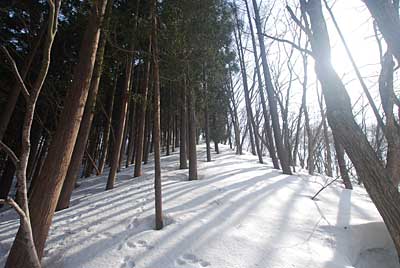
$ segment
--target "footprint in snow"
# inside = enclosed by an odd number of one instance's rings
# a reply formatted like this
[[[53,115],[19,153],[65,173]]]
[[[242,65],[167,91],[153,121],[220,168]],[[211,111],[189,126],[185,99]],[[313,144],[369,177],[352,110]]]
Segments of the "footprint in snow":
[[[127,257],[124,258],[120,267],[121,268],[134,268],[136,265],[134,261],[134,260],[127,256]]]
[[[139,225],[139,220],[140,219],[136,218],[132,221],[131,221],[127,227],[127,229],[133,229]]]
[[[109,238],[113,235],[109,232],[106,232],[102,233],[98,233],[95,237],[98,239],[104,239]]]
[[[118,250],[122,250],[124,247],[125,246],[130,249],[137,248],[139,249],[142,248],[149,250],[153,249],[154,247],[150,245],[145,241],[144,240],[140,240],[136,242],[132,241],[127,241],[119,246],[118,249]]]
[[[187,253],[186,253],[176,260],[176,263],[181,266],[193,267],[194,266],[206,267],[210,266],[210,262],[203,260],[199,258],[195,255]]]

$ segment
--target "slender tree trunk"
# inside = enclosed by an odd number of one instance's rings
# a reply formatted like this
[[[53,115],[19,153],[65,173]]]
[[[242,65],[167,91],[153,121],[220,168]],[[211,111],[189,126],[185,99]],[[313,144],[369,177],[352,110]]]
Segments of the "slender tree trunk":
[[[252,41],[253,49],[253,53],[255,61],[256,70],[258,83],[259,91],[264,119],[265,124],[265,128],[267,139],[269,146],[267,146],[268,151],[273,163],[274,169],[280,169],[279,162],[278,157],[277,159],[276,152],[273,137],[272,131],[270,123],[270,118],[266,104],[266,103],[262,81],[260,67],[258,61],[259,57],[258,56],[256,41],[255,34],[254,35],[253,25],[249,8],[247,0],[245,0],[246,9]]]
[[[115,141],[113,147],[111,158],[111,165],[106,187],[106,191],[114,188],[114,185],[119,162],[120,153],[122,145],[123,139],[126,120],[127,109],[130,89],[131,79],[133,71],[133,58],[131,54],[126,56],[125,81],[121,101],[121,108],[120,113],[118,116],[118,126],[117,130],[115,134]]]
[[[351,190],[353,189],[352,185],[348,172],[346,165],[345,158],[345,154],[344,149],[334,136],[334,145],[336,153],[336,156],[340,173],[342,179],[346,189],[350,189]]]
[[[205,64],[204,63],[202,67],[203,69],[203,81],[202,81],[204,93],[204,128],[206,147],[206,161],[209,162],[211,161],[210,139],[209,117],[208,104],[208,90],[207,85],[205,68]]]
[[[35,227],[41,228],[44,227],[35,220],[44,218],[43,215],[37,216],[43,212],[48,212],[40,207],[32,205],[32,198],[28,205],[27,182],[27,167],[30,154],[30,136],[37,100],[48,72],[50,60],[51,51],[55,35],[57,31],[59,9],[61,2],[48,1],[49,8],[47,34],[43,47],[42,59],[38,74],[29,93],[28,90],[19,72],[15,62],[10,55],[7,50],[3,47],[5,53],[13,68],[13,70],[25,99],[26,107],[22,131],[21,146],[21,152],[18,158],[13,151],[2,142],[0,142],[1,148],[5,150],[16,166],[17,190],[17,203],[13,200],[9,198],[1,201],[14,207],[20,218],[20,225],[6,262],[5,268],[19,267],[17,268],[41,268],[40,260],[42,255],[45,238],[42,245],[38,236]],[[51,191],[46,191],[46,197],[51,197]],[[50,223],[45,228],[47,233]],[[49,213],[53,215],[54,210]],[[47,201],[45,197],[41,199]],[[37,212],[31,214],[30,211]],[[55,198],[54,202],[58,201]]]
[[[126,143],[128,134],[129,124],[128,118],[129,116],[128,112],[129,108],[129,93],[128,98],[127,109],[126,114],[125,123],[122,140],[120,152],[118,165],[117,172],[117,173],[120,172],[122,165],[122,163],[124,159],[124,154],[126,157]]]
[[[144,140],[145,132],[146,116],[147,98],[149,85],[150,73],[150,64],[151,62],[149,58],[146,65],[146,74],[144,86],[141,98],[141,102],[138,107],[138,118],[139,120],[137,130],[137,134],[136,145],[137,145],[135,153],[135,162],[134,177],[142,176],[142,166],[143,156]],[[149,39],[148,50],[148,55],[151,55],[152,44],[152,40],[151,35]]]
[[[180,112],[180,143],[179,141],[180,147],[180,169],[186,169],[188,168],[187,163],[187,151],[186,153],[187,145],[187,127],[188,129],[187,122],[187,111],[186,106],[187,108],[187,100],[186,95],[187,97],[186,89],[187,91],[186,82],[186,76],[184,76],[184,85],[181,90],[180,107],[181,111]]]
[[[128,168],[131,163],[133,156],[135,141],[135,132],[136,125],[134,124],[135,118],[136,107],[133,102],[134,101],[131,101],[129,107],[130,105],[129,114],[129,138],[127,152],[127,156],[125,164],[125,167]]]
[[[325,146],[326,160],[325,167],[326,167],[325,171],[327,175],[331,177],[333,176],[332,165],[332,161],[330,144],[328,130],[328,128],[326,120],[326,116],[323,108],[322,97],[321,98],[320,103],[320,107],[322,119],[323,129],[323,134]]]
[[[235,94],[233,88],[233,81],[232,77],[231,66],[229,66],[229,84],[228,84],[231,103],[232,103],[232,107],[229,105],[231,116],[234,127],[235,136],[236,150],[236,154],[242,155],[242,146],[240,138],[240,132],[238,115],[235,98]]]
[[[144,153],[143,160],[143,164],[147,164],[150,150],[151,135],[152,125],[152,121],[151,123],[152,118],[151,117],[152,113],[148,110],[146,114],[146,121],[145,132],[146,138],[144,146]]]
[[[279,121],[277,105],[276,96],[272,79],[270,72],[266,54],[266,50],[264,40],[262,33],[261,21],[257,2],[256,0],[252,0],[255,17],[255,21],[260,48],[261,57],[264,75],[264,80],[266,84],[268,103],[269,101],[270,112],[272,123],[272,128],[274,133],[275,143],[277,150],[278,158],[279,158],[283,173],[291,175],[292,173],[290,168],[289,157],[289,152],[285,147],[283,143]]]
[[[189,167],[189,180],[196,180],[198,179],[197,174],[197,162],[196,139],[196,127],[195,104],[195,99],[193,89],[190,86],[186,87],[187,96],[188,118],[188,128],[189,132],[188,135],[189,141],[188,140]]]
[[[106,116],[105,120],[103,137],[101,154],[99,162],[99,170],[100,174],[102,174],[104,170],[105,165],[109,150],[110,136],[110,135],[112,128],[112,121],[114,105],[115,93],[117,85],[117,78],[118,76],[116,75],[112,89],[107,96],[107,101]]]
[[[237,36],[235,32],[235,38],[238,52],[242,79],[243,81],[243,86],[245,98],[246,109],[249,127],[249,131],[252,148],[252,153],[257,155],[260,163],[263,163],[262,153],[260,148],[260,144],[258,135],[258,130],[256,126],[251,104],[251,100],[248,86],[246,66],[245,65],[243,47],[242,43],[241,30],[239,24],[239,20],[237,15],[237,11],[235,11],[236,26],[237,30]],[[253,138],[253,131],[254,133],[254,141]]]
[[[4,108],[1,112],[0,117],[0,140],[3,140],[5,134],[9,123],[20,95],[21,87],[17,82],[16,85],[11,89]],[[31,51],[27,57],[21,70],[21,75],[22,81],[26,79],[29,70],[40,46],[43,36],[45,33],[46,28],[44,26],[39,35],[33,38],[33,42],[34,44]]]
[[[155,195],[155,229],[159,230],[163,228],[162,205],[162,195],[160,155],[160,92],[159,69],[159,55],[157,35],[158,28],[158,21],[156,13],[157,7],[157,0],[152,0],[152,4],[151,11],[153,23],[152,36],[153,42],[151,42],[153,47],[152,51],[153,59],[154,78],[155,82],[154,87],[154,148],[155,152],[154,156],[155,164],[155,179],[154,183]]]

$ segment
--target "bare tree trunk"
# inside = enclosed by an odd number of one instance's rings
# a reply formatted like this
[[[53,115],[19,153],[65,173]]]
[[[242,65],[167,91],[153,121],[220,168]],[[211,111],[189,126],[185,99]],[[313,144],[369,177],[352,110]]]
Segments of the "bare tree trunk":
[[[112,129],[112,119],[114,104],[115,92],[117,85],[117,78],[118,76],[116,75],[113,87],[112,88],[107,96],[108,96],[107,101],[107,107],[105,113],[105,121],[103,137],[102,149],[100,158],[99,163],[99,171],[101,175],[103,173],[106,161],[108,155],[109,147],[110,134]]]
[[[21,87],[18,82],[10,91],[7,101],[4,108],[0,114],[0,140],[3,140],[5,134],[16,105],[21,91]],[[45,33],[46,28],[44,26],[40,33],[37,37],[33,37],[33,42],[34,44],[31,51],[25,61],[22,69],[21,70],[21,76],[22,80],[25,80],[28,74],[28,72],[36,55],[41,43],[43,36]]]
[[[138,107],[135,106],[133,101],[131,100],[130,104],[129,105],[129,131],[128,129],[129,134],[129,138],[127,151],[127,155],[125,165],[127,169],[131,163],[133,156],[134,151],[136,127],[135,122],[135,116],[136,108]]]
[[[383,60],[382,64],[382,68],[379,79],[379,89],[382,102],[382,106],[386,117],[386,123],[383,131],[387,141],[387,160],[386,167],[391,177],[393,182],[396,187],[400,184],[400,128],[395,119],[393,111],[394,101],[395,95],[394,97],[393,83],[394,65],[393,58],[390,53],[386,53]]]
[[[208,103],[208,99],[207,95],[208,95],[207,89],[207,85],[205,73],[205,70],[203,70],[203,80],[204,100],[204,127],[206,146],[206,158],[207,162],[210,162],[211,160],[210,139],[209,130],[209,120]],[[203,69],[205,68],[203,65]]]
[[[267,146],[268,151],[273,163],[274,169],[280,169],[279,161],[276,155],[275,146],[271,127],[270,123],[270,119],[265,99],[260,68],[258,61],[259,60],[257,49],[256,40],[254,32],[252,20],[247,0],[245,0],[246,11],[248,19],[249,25],[252,41],[254,58],[256,71],[257,75],[258,85],[261,102],[264,119],[265,124],[265,128],[267,139],[269,146]]]
[[[153,59],[154,78],[155,82],[154,87],[154,148],[155,152],[154,156],[155,164],[155,179],[154,183],[155,195],[155,229],[159,230],[163,228],[162,205],[162,194],[160,156],[160,92],[159,69],[159,53],[157,36],[158,26],[158,21],[156,12],[157,8],[157,0],[152,0],[151,14],[153,23],[152,30],[152,36],[153,42],[151,42],[153,47],[152,51]]]
[[[240,137],[240,132],[238,116],[235,100],[235,95],[233,89],[233,84],[231,70],[229,70],[229,78],[230,76],[228,88],[229,87],[230,100],[229,107],[232,123],[233,123],[235,136],[236,150],[236,154],[242,155],[242,149]],[[232,103],[232,108],[230,104],[230,103]]]
[[[353,117],[351,107],[351,102],[344,85],[332,67],[330,60],[330,44],[328,32],[322,10],[321,0],[310,0],[306,2],[302,1],[302,10],[308,14],[311,22],[311,31],[308,31],[315,60],[315,67],[317,76],[321,83],[327,107],[327,116],[329,124],[333,132],[339,143],[343,145],[347,154],[353,163],[358,175],[363,181],[366,189],[382,217],[390,233],[399,256],[400,256],[400,208],[398,205],[400,202],[400,195],[397,188],[392,184],[390,174],[381,164],[373,149]]]
[[[152,113],[148,110],[146,114],[146,121],[145,132],[146,138],[144,146],[144,153],[143,160],[143,164],[147,164],[148,162],[149,153],[150,149],[151,135],[152,129],[153,129],[151,120],[153,119],[151,117]]]
[[[186,86],[187,96],[188,118],[188,129],[189,131],[188,136],[189,140],[188,143],[189,165],[189,180],[196,180],[198,179],[197,174],[197,163],[196,140],[196,127],[195,104],[195,99],[193,90],[189,85],[187,88]]]
[[[131,79],[133,71],[133,58],[131,54],[126,56],[125,80],[122,94],[121,103],[121,108],[120,113],[118,116],[118,126],[117,130],[115,134],[115,141],[113,147],[111,158],[111,165],[106,187],[106,191],[114,188],[114,185],[119,162],[120,153],[122,145],[123,139],[126,120],[127,109],[130,89]]]
[[[92,125],[99,86],[101,76],[104,52],[105,51],[106,39],[105,33],[103,31],[100,38],[92,77],[91,79],[89,91],[80,125],[78,134],[68,169],[59,198],[56,210],[60,210],[69,207],[70,199],[77,179],[87,143]],[[108,4],[107,9],[110,10],[112,4]]]
[[[128,98],[127,109],[125,117],[125,123],[122,140],[120,152],[118,159],[119,159],[117,171],[117,173],[120,172],[122,165],[122,163],[124,159],[124,155],[126,155],[126,143],[128,134],[129,124],[128,120],[129,114],[128,116],[129,104],[129,98],[130,94],[129,93]]]
[[[6,262],[5,268],[19,267],[26,268],[30,267],[37,268],[41,267],[40,261],[43,248],[41,248],[36,235],[35,229],[35,214],[30,215],[30,206],[32,211],[42,211],[30,203],[28,207],[27,182],[27,167],[30,154],[30,136],[37,100],[48,72],[50,60],[51,51],[55,35],[57,31],[59,9],[61,2],[57,1],[55,2],[48,0],[49,8],[47,35],[43,45],[43,52],[41,65],[36,79],[32,87],[31,92],[28,91],[15,62],[4,46],[2,48],[7,56],[18,82],[26,103],[26,109],[23,124],[20,155],[17,157],[12,150],[0,141],[0,148],[6,151],[8,155],[16,167],[18,205],[13,199],[9,198],[0,201],[0,203],[6,203],[12,206],[18,212],[20,219],[20,225]]]
[[[270,112],[272,124],[272,128],[274,133],[275,143],[277,150],[278,158],[279,158],[283,173],[291,175],[292,173],[290,167],[289,158],[289,154],[288,150],[284,146],[281,133],[277,108],[276,95],[269,68],[266,54],[266,50],[262,33],[261,21],[259,13],[257,1],[256,0],[252,0],[255,17],[255,21],[260,48],[261,57],[264,75],[264,80],[266,84],[268,103],[269,101]]]
[[[246,109],[249,127],[249,131],[252,148],[253,155],[255,150],[260,163],[263,163],[262,153],[260,147],[260,143],[258,135],[258,130],[255,123],[249,91],[247,77],[247,73],[244,59],[244,55],[241,34],[241,30],[239,25],[239,21],[236,9],[235,14],[237,33],[237,35],[235,31],[235,39],[238,52],[242,79],[243,81],[243,86],[245,98]],[[253,140],[253,133],[254,131],[254,143]]]
[[[335,137],[336,136],[333,136],[334,140],[334,145],[336,153],[336,156],[340,173],[340,175],[342,179],[346,189],[353,189],[352,185],[348,172],[346,165],[345,158],[345,154],[343,146],[339,143]]]
[[[398,62],[400,62],[400,20],[398,14],[398,8],[399,10],[398,1],[384,0],[380,1],[370,0],[365,0],[363,1],[369,10],[372,16],[375,20],[385,40],[388,45],[389,49],[394,55]]]
[[[137,134],[136,145],[137,145],[135,153],[135,162],[134,177],[142,176],[142,166],[143,154],[145,130],[146,118],[146,114],[147,98],[149,85],[150,73],[150,59],[148,59],[146,66],[146,74],[144,86],[141,98],[141,102],[138,106],[138,121],[139,119],[137,130]],[[151,55],[152,43],[152,39],[150,36],[149,41],[148,48],[148,55]]]
[[[326,174],[331,177],[333,176],[332,165],[332,161],[330,144],[328,132],[328,128],[326,120],[326,115],[323,106],[323,102],[322,97],[323,99],[322,95],[319,99],[320,110],[322,119],[323,129],[323,133],[325,148],[326,159],[325,168],[326,166],[325,170]]]
[[[181,90],[180,95],[181,93],[180,104],[181,109],[180,114],[180,143],[179,141],[180,147],[180,169],[187,169],[187,146],[186,148],[187,142],[187,127],[188,129],[187,122],[187,100],[186,95],[187,97],[186,89],[187,91],[186,84],[186,76],[184,76],[184,85]]]

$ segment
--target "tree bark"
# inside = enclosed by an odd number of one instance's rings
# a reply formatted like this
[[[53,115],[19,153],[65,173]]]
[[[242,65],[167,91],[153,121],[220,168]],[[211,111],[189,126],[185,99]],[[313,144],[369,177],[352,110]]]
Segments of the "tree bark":
[[[104,51],[105,51],[106,39],[105,33],[103,31],[100,38],[92,76],[88,95],[79,129],[78,135],[75,144],[71,159],[58,202],[56,209],[57,211],[69,207],[70,200],[76,181],[85,151],[86,145],[88,141],[89,135],[92,125],[94,115],[97,96],[102,70]],[[113,4],[108,4],[107,8],[110,9]]]
[[[30,154],[30,135],[37,101],[49,69],[51,51],[58,24],[58,16],[61,2],[48,0],[49,8],[47,35],[43,45],[43,51],[41,65],[39,69],[38,74],[30,92],[29,93],[15,63],[4,46],[3,49],[11,64],[23,95],[25,99],[26,107],[22,131],[21,150],[19,157],[14,154],[11,149],[2,142],[0,142],[0,148],[4,149],[13,161],[16,167],[17,191],[18,204],[13,200],[9,198],[1,201],[13,206],[20,218],[20,225],[6,262],[5,268],[19,267],[26,268],[30,267],[37,268],[41,267],[40,260],[42,255],[44,244],[44,240],[42,246],[35,231],[36,224],[37,214],[43,213],[39,206],[32,206],[30,201],[28,207],[27,180],[27,167]],[[51,196],[51,192],[46,192],[46,197]],[[37,213],[30,214],[31,210]],[[46,236],[48,230],[47,225]],[[42,226],[37,227],[42,228]]]
[[[143,153],[145,133],[146,116],[147,98],[149,85],[150,73],[150,64],[151,62],[149,58],[146,65],[146,74],[144,86],[141,97],[141,101],[138,105],[138,117],[139,123],[138,121],[137,134],[136,145],[137,145],[135,153],[135,162],[134,177],[142,176],[142,169]],[[150,35],[148,42],[149,42],[148,47],[148,55],[151,55],[152,51],[151,52],[152,46],[152,38]]]
[[[265,83],[266,83],[267,94],[270,110],[272,125],[278,157],[279,158],[283,173],[291,175],[292,173],[290,167],[289,158],[289,154],[288,150],[284,146],[281,133],[278,114],[275,89],[273,85],[266,54],[266,50],[262,33],[261,21],[257,2],[256,0],[252,0],[255,17],[255,21],[259,43]]]
[[[155,166],[155,179],[154,183],[155,195],[155,229],[159,230],[163,228],[162,205],[161,173],[160,156],[160,92],[159,69],[159,55],[157,35],[158,27],[158,18],[156,14],[157,6],[157,0],[152,0],[151,14],[153,23],[152,28],[152,45],[153,49],[152,49],[154,76],[154,82],[155,80],[154,89],[154,148],[155,152],[154,156]]]
[[[188,129],[187,122],[187,100],[186,95],[187,97],[186,89],[187,91],[186,84],[186,76],[184,76],[184,85],[181,89],[180,95],[181,93],[180,103],[181,101],[180,107],[181,111],[180,112],[180,143],[179,141],[180,147],[180,169],[186,169],[188,168],[187,163],[187,146],[186,148],[187,142],[187,127]]]
[[[111,163],[110,170],[106,186],[106,191],[114,188],[115,181],[117,170],[119,165],[120,155],[123,139],[126,120],[127,108],[128,104],[131,80],[132,75],[133,63],[133,58],[131,54],[126,55],[125,79],[124,86],[122,94],[121,103],[121,108],[120,113],[118,116],[118,126],[117,130],[115,134],[115,141],[113,147],[111,158]]]
[[[253,28],[253,25],[249,8],[247,0],[245,0],[246,11],[248,19],[252,42],[255,65],[257,75],[258,85],[261,102],[264,119],[265,124],[265,128],[268,144],[267,148],[275,169],[280,169],[279,161],[276,155],[275,145],[274,143],[272,131],[270,123],[270,118],[266,104],[265,96],[264,95],[264,91],[259,63],[258,62],[258,58],[259,60],[257,49],[255,36]]]
[[[334,145],[336,153],[336,156],[340,173],[340,175],[342,179],[346,189],[350,189],[351,190],[353,189],[352,185],[348,172],[346,165],[345,158],[345,154],[343,146],[340,144],[334,136]]]
[[[106,163],[107,155],[108,157],[110,134],[112,130],[112,121],[114,105],[115,93],[117,85],[117,78],[118,76],[116,75],[113,87],[112,88],[107,95],[107,107],[105,113],[105,122],[104,127],[103,138],[101,154],[99,162],[99,170],[100,174],[102,174]]]
[[[235,32],[235,39],[238,52],[242,79],[243,81],[243,87],[245,98],[246,109],[249,127],[249,131],[252,148],[252,153],[257,155],[260,163],[263,163],[262,153],[260,147],[260,143],[258,135],[258,130],[256,126],[252,109],[251,99],[250,97],[248,85],[247,74],[244,58],[243,46],[242,43],[241,30],[239,25],[239,21],[236,9],[235,12],[235,17],[236,21],[237,35]],[[252,134],[254,131],[254,136]]]
[[[306,2],[301,0],[302,8],[310,17],[311,27],[312,32],[308,32],[315,60],[315,68],[317,76],[321,83],[326,102],[328,122],[333,132],[339,143],[343,145],[346,152],[353,163],[358,175],[362,180],[367,191],[382,217],[390,233],[396,248],[398,254],[400,257],[400,208],[398,205],[400,202],[400,195],[397,188],[392,183],[390,175],[387,170],[383,167],[371,146],[360,128],[355,121],[352,112],[350,99],[344,85],[332,67],[330,59],[331,55],[329,37],[324,17],[323,18],[321,0],[310,0]]]
[[[187,95],[188,118],[188,128],[189,132],[188,134],[189,142],[188,140],[189,168],[189,180],[196,180],[198,179],[197,172],[197,162],[196,139],[196,127],[195,104],[195,99],[193,90],[189,85],[186,89]]]

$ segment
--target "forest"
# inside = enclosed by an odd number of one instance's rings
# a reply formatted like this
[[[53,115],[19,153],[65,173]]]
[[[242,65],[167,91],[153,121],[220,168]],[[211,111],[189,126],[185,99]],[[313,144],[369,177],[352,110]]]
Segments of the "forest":
[[[148,0],[39,0],[35,1],[1,0],[0,9],[0,265],[7,268],[76,267],[158,268],[233,267],[400,268],[400,87],[399,80],[400,52],[400,29],[399,0]]]

